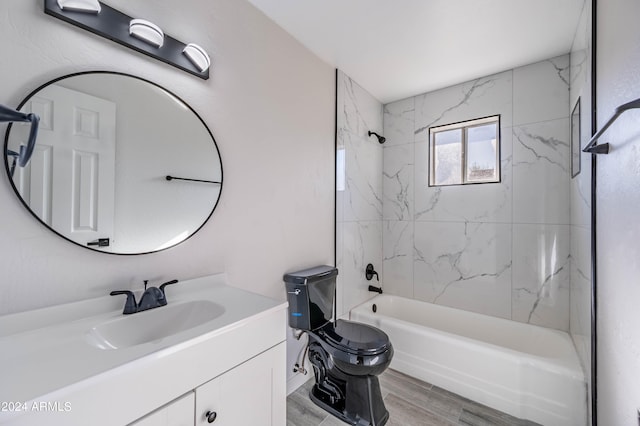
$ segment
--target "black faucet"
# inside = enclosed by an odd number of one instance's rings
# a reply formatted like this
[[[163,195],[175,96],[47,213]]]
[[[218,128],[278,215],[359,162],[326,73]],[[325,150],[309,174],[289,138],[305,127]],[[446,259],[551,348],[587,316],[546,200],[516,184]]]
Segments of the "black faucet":
[[[134,293],[126,290],[122,291],[111,291],[110,296],[124,294],[128,295],[124,306],[123,315],[131,314],[167,305],[166,295],[164,289],[168,285],[178,283],[177,279],[162,284],[159,288],[155,287],[147,288],[148,280],[144,280],[145,290],[138,304],[136,302]]]
[[[370,263],[366,266],[365,272],[365,276],[368,281],[370,281],[373,277],[375,275],[377,281],[379,282],[379,278],[378,273],[374,270],[374,266]],[[383,292],[381,287],[378,287],[371,285],[368,286],[368,291],[376,292],[382,294]]]
[[[368,291],[372,292],[376,292],[382,295],[383,291],[381,287],[376,287],[372,285],[369,285],[368,287]]]
[[[379,277],[377,272],[374,270],[374,266],[370,263],[366,266],[365,272],[365,276],[368,281],[370,281],[373,277],[375,275],[377,281],[379,281]]]

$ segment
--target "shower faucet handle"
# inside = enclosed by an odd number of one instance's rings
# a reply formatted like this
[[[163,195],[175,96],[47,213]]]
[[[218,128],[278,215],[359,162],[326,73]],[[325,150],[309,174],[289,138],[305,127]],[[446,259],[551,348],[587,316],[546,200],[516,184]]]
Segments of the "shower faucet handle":
[[[370,263],[366,266],[365,272],[365,276],[368,281],[370,281],[373,277],[375,275],[377,281],[379,281],[379,277],[377,272],[374,270],[374,266]]]

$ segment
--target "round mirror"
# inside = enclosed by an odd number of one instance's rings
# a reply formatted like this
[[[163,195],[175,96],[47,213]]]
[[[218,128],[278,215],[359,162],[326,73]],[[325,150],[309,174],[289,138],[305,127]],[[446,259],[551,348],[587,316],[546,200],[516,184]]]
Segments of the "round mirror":
[[[215,140],[204,122],[187,104],[165,89],[151,82],[129,75],[106,72],[88,72],[61,77],[44,85],[29,95],[20,105],[20,111],[37,113],[41,118],[37,141],[31,161],[24,167],[17,166],[16,155],[27,141],[29,124],[14,123],[8,127],[5,139],[5,165],[16,194],[35,217],[60,236],[79,245],[98,251],[119,254],[138,254],[154,252],[171,247],[187,239],[200,229],[213,213],[222,189],[222,164]]]

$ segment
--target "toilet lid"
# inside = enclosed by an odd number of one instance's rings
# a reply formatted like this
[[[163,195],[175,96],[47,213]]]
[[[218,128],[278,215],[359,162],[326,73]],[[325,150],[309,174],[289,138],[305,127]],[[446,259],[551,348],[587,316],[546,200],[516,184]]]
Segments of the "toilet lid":
[[[342,320],[338,320],[334,323],[329,323],[322,328],[319,333],[324,339],[330,345],[352,354],[361,355],[376,355],[386,351],[390,345],[389,337],[381,330],[365,324]]]

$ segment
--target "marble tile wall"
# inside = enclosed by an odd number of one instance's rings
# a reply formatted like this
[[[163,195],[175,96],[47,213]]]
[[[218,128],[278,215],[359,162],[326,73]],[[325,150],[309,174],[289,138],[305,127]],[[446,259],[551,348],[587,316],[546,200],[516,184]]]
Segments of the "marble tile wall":
[[[569,330],[569,292],[571,264],[569,138],[569,54],[384,105],[384,131],[382,199],[383,279],[385,292],[490,315],[563,330]],[[502,177],[500,183],[464,186],[428,187],[428,129],[432,126],[452,123],[496,114],[500,115]]]
[[[366,281],[364,272],[367,264],[372,263],[377,271],[382,271],[382,266],[383,168],[383,150],[376,138],[368,136],[368,130],[382,134],[383,107],[381,103],[341,71],[337,73],[337,153],[336,224],[337,264],[338,270],[336,311],[338,317],[348,314],[350,309],[367,300],[375,294],[367,291],[370,281]]]

